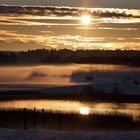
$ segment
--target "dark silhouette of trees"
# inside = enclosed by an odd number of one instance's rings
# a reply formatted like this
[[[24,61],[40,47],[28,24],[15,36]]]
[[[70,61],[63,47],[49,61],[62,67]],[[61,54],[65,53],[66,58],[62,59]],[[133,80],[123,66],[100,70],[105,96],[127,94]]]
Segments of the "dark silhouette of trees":
[[[30,50],[23,52],[12,52],[6,51],[0,52],[0,64],[35,64],[58,63],[91,63],[118,64],[136,65],[139,66],[140,64],[140,51],[132,50],[89,50],[78,50],[74,51],[66,49],[58,50],[53,50],[55,49],[49,50],[42,49],[38,49],[36,50]]]
[[[95,91],[92,86],[88,85],[84,87],[83,88],[80,93],[81,98],[87,100],[85,99],[89,99],[92,98]]]
[[[121,90],[120,90],[118,85],[116,84],[118,83],[116,83],[112,92],[113,95],[114,93],[114,97],[116,94],[116,96],[121,95],[123,94]]]
[[[93,88],[91,85],[86,85],[88,86],[85,86],[81,89],[80,94],[80,99],[85,100],[92,100],[90,101],[97,99],[98,100],[102,98],[102,96],[106,96],[107,95],[104,90],[99,90],[98,88],[98,90]]]
[[[4,64],[2,65],[7,64],[17,64],[18,62],[17,56],[15,52],[0,52],[0,64]]]

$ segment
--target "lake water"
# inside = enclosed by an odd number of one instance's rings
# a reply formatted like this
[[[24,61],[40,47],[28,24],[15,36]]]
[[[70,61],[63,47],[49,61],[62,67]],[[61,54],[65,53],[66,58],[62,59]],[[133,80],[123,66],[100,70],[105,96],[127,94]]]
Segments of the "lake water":
[[[133,118],[136,121],[140,120],[140,104],[123,103],[117,104],[119,103],[94,103],[96,102],[91,103],[85,102],[73,101],[55,100],[15,100],[13,101],[1,101],[0,104],[0,110],[5,109],[7,110],[12,109],[24,109],[22,108],[32,109],[36,108],[39,112],[40,111],[43,109],[45,109],[45,111],[55,112],[72,113],[77,113],[82,115],[95,114],[105,114],[103,115],[112,114],[117,114],[129,116]]]

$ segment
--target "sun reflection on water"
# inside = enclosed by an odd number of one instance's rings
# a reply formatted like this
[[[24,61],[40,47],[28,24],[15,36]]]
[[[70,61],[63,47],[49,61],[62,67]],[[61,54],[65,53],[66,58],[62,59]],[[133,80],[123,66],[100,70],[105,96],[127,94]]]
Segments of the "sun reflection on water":
[[[80,114],[83,115],[88,115],[89,113],[89,107],[81,107],[80,110]]]

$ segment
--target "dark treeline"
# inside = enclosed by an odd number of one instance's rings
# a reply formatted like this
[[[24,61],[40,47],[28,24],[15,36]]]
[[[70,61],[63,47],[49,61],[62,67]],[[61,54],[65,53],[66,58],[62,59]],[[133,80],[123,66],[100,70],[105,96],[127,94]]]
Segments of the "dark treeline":
[[[100,63],[119,64],[127,64],[140,66],[140,51],[132,50],[77,50],[75,51],[66,49],[58,50],[51,50],[39,49],[37,50],[31,50],[19,52],[5,51],[1,51],[0,54],[0,64],[4,65],[7,64],[36,64],[55,63]]]

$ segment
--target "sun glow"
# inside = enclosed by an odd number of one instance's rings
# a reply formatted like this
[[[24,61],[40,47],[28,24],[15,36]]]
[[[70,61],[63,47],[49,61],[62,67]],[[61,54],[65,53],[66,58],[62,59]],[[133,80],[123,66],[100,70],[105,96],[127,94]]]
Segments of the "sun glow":
[[[81,107],[80,110],[80,114],[83,115],[88,115],[89,113],[89,107]]]
[[[83,15],[81,18],[81,22],[86,25],[89,25],[91,22],[91,17],[88,15]]]

